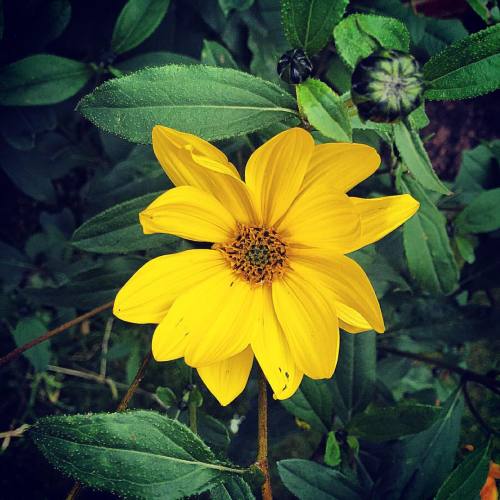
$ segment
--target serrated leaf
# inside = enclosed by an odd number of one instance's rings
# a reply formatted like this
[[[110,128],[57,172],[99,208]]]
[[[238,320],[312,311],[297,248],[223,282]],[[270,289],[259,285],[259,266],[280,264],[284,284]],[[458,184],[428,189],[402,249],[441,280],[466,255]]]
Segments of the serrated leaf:
[[[446,48],[431,58],[423,67],[424,77],[427,83],[427,88],[424,95],[428,99],[446,100],[476,97],[500,88],[500,25],[497,24],[463,39]]]
[[[420,202],[420,207],[416,214],[406,222],[403,228],[403,241],[409,269],[412,275],[424,290],[438,294],[447,294],[455,290],[458,284],[458,271],[447,232],[445,218],[418,183],[408,175],[402,174],[397,180],[398,189],[402,193],[409,193]]]
[[[352,133],[351,126],[346,106],[340,97],[326,84],[318,80],[311,78],[296,87],[299,108],[311,125],[324,135],[339,142],[352,142]]]
[[[81,250],[99,253],[127,253],[162,247],[166,249],[173,248],[181,239],[171,235],[145,235],[139,222],[139,213],[143,210],[156,198],[163,193],[158,192],[139,197],[116,205],[95,216],[80,226],[74,233],[72,239],[72,244]]]
[[[231,54],[225,47],[218,43],[214,41],[204,40],[201,55],[201,62],[206,65],[220,67],[225,67],[229,68],[238,69],[238,66],[234,60]]]
[[[335,27],[334,34],[335,44],[343,60],[352,68],[362,59],[368,56],[375,51],[382,48],[395,49],[407,52],[409,51],[410,36],[406,27],[401,21],[389,17],[366,14],[355,14],[349,16],[344,19]]]
[[[419,135],[416,131],[409,129],[405,123],[400,122],[393,125],[395,144],[403,161],[418,182],[428,189],[435,191],[442,194],[450,194],[449,189],[440,181],[433,168]]]
[[[133,142],[151,143],[151,130],[155,125],[160,124],[198,135],[207,140],[216,140],[245,134],[279,122],[285,122],[290,125],[298,123],[294,99],[277,86],[246,73],[227,68],[218,68],[206,66],[186,66],[171,65],[162,67],[145,69],[125,77],[108,81],[82,100],[79,105],[80,112],[97,126]]]
[[[12,333],[17,346],[21,346],[45,333],[47,331],[47,327],[37,318],[24,318],[19,321]],[[46,341],[24,352],[22,356],[26,357],[34,368],[36,372],[41,372],[47,369],[51,356],[50,345],[48,341]]]
[[[319,51],[326,45],[330,38],[333,29],[343,16],[348,0],[281,0],[281,14],[284,31],[289,43],[294,47],[303,48],[307,54],[312,55]]]
[[[455,220],[455,225],[458,231],[462,233],[482,233],[494,231],[500,228],[500,188],[483,191],[459,214]]]
[[[242,471],[230,466],[221,465],[207,446],[185,426],[176,421],[150,411],[139,410],[122,413],[80,415],[48,417],[40,419],[30,430],[30,435],[36,445],[53,466],[87,486],[116,493],[122,496],[131,496],[140,498],[177,499],[197,494],[209,489],[219,482],[239,475]]]
[[[128,0],[120,13],[115,25],[112,37],[111,46],[113,51],[120,54],[130,50],[136,47],[152,34],[160,24],[168,9],[171,0]]]
[[[248,484],[241,478],[236,477],[228,480],[223,484],[217,486],[212,490],[210,492],[210,496],[212,500],[256,500]]]
[[[161,51],[154,52],[149,52],[138,55],[115,64],[112,67],[118,69],[121,74],[128,74],[142,69],[168,65],[168,64],[187,65],[199,64],[199,61],[191,57],[176,53]]]
[[[78,61],[48,54],[40,54],[28,57],[8,65],[0,69],[0,105],[9,106],[28,106],[54,104],[73,96],[85,85],[94,72],[89,65]]]

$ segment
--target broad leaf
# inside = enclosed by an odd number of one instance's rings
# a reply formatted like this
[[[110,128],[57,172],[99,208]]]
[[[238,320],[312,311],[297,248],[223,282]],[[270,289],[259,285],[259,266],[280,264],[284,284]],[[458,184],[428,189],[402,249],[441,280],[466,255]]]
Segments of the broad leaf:
[[[111,45],[113,51],[120,54],[130,50],[136,47],[140,44],[154,32],[161,22],[166,13],[171,0],[128,0],[121,12],[116,22],[113,33]]]
[[[212,500],[256,500],[248,484],[241,478],[236,477],[230,479],[219,485],[209,492]]]
[[[459,232],[464,233],[482,233],[494,231],[500,228],[500,188],[485,191],[480,194],[456,217],[455,224]]]
[[[427,82],[426,98],[444,100],[469,98],[478,96],[500,88],[500,25],[497,24],[457,42],[432,57],[423,67],[424,75]]]
[[[37,446],[51,464],[83,484],[95,488],[114,492],[121,496],[145,498],[176,499],[197,494],[209,489],[219,482],[239,475],[243,470],[220,464],[210,449],[193,433],[179,422],[150,411],[140,411],[121,413],[78,415],[41,418],[29,432]]]
[[[281,0],[281,13],[283,26],[287,39],[292,46],[303,48],[310,56],[322,49],[330,39],[333,29],[342,17],[349,0]]]
[[[347,17],[340,22],[335,28],[334,32],[335,44],[343,60],[352,68],[362,59],[381,48],[397,49],[405,52],[409,51],[410,36],[404,24],[400,21],[396,19],[388,17],[365,14],[355,14]]]
[[[296,87],[299,108],[306,117],[310,124],[312,125],[325,136],[340,142],[352,142],[352,136],[351,126],[346,107],[341,98],[327,85],[319,80],[311,78]]]
[[[87,64],[77,61],[53,55],[41,54],[28,57],[8,65],[0,69],[0,105],[11,106],[26,106],[55,104],[75,95],[87,82],[93,74],[93,69]]]
[[[203,45],[201,56],[201,62],[206,65],[220,67],[225,67],[229,68],[238,69],[238,66],[234,60],[231,54],[225,47],[214,41],[204,40]]]
[[[18,347],[38,337],[47,331],[47,327],[37,318],[33,317],[34,318],[26,318],[22,319],[17,323],[16,327],[12,332],[12,334]],[[50,345],[48,341],[46,341],[24,352],[23,355],[30,361],[36,372],[40,372],[44,371],[49,363],[51,354],[50,349]]]
[[[213,140],[242,135],[282,121],[292,125],[298,122],[294,99],[277,86],[245,73],[231,69],[205,66],[186,66],[171,65],[162,67],[146,69],[125,77],[108,81],[81,101],[78,108],[84,116],[100,127],[133,142],[151,143],[151,130],[155,125],[160,124],[198,135],[208,140]]]

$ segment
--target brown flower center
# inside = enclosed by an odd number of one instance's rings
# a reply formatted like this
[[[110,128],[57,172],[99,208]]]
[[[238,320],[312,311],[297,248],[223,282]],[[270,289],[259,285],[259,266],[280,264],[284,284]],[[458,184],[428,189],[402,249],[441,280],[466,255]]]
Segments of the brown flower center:
[[[287,245],[280,238],[276,231],[271,228],[238,224],[238,230],[236,238],[232,241],[223,243],[215,243],[212,248],[221,251],[232,270],[239,274],[242,278],[251,283],[258,284],[271,283],[275,278],[283,275],[287,264]]]

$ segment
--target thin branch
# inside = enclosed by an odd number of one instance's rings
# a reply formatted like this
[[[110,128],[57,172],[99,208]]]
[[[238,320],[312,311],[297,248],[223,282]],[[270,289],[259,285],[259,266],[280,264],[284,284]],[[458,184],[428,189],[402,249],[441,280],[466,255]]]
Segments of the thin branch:
[[[500,434],[490,427],[487,422],[483,419],[478,410],[475,406],[469,394],[467,384],[467,380],[464,380],[462,390],[464,397],[466,403],[469,410],[472,415],[476,420],[488,437],[492,435],[498,435]]]
[[[256,464],[264,475],[264,482],[262,485],[262,500],[272,500],[272,493],[268,457],[268,419],[267,386],[267,382],[263,373],[262,370],[259,370],[259,375],[258,414],[258,452]]]
[[[106,324],[102,342],[101,347],[101,351],[100,370],[99,372],[102,377],[106,377],[107,361],[107,355],[108,351],[109,341],[111,335],[114,319],[112,316],[107,320]]]
[[[53,329],[48,331],[42,335],[8,353],[8,354],[0,358],[0,366],[2,366],[17,358],[24,352],[68,329],[112,307],[113,302],[109,302],[98,307]]]

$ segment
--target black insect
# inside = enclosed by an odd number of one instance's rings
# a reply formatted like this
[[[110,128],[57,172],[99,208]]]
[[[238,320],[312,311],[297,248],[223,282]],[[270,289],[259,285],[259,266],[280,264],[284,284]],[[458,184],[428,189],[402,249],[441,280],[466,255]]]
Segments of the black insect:
[[[302,83],[310,77],[313,69],[312,63],[303,50],[297,48],[285,52],[280,58],[277,65],[277,71],[281,79],[288,83],[297,84]]]

